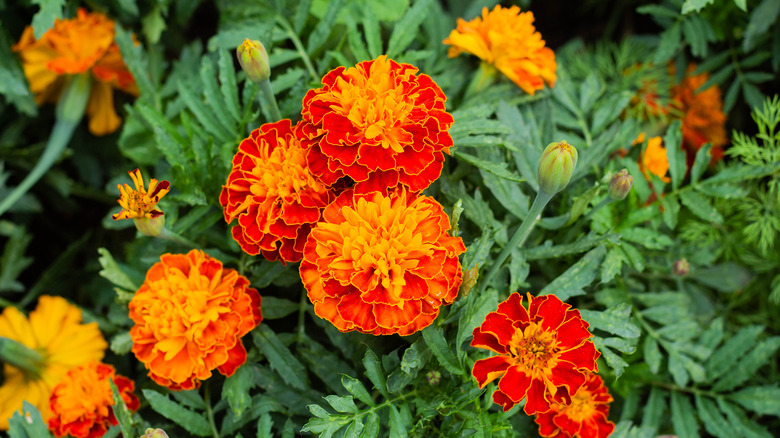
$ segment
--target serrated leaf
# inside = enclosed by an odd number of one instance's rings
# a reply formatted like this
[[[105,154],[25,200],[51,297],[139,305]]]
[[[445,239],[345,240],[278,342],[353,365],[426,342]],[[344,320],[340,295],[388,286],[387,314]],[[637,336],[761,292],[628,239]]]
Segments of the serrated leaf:
[[[250,405],[252,398],[248,391],[254,386],[252,383],[253,376],[250,366],[240,366],[233,375],[227,378],[222,388],[222,398],[227,400],[230,407],[236,417],[240,417]]]
[[[125,30],[122,26],[115,26],[115,40],[120,49],[123,60],[132,74],[140,92],[140,97],[147,100],[150,104],[155,104],[158,98],[155,87],[149,75],[149,58],[143,54],[143,49],[140,45],[136,45],[132,37],[130,32]]]
[[[622,114],[624,109],[628,106],[633,96],[627,90],[623,92],[611,95],[600,103],[594,112],[591,127],[591,134],[598,135],[605,128],[614,121]]]
[[[743,94],[749,106],[755,109],[761,108],[762,103],[765,99],[765,97],[761,90],[754,85],[750,83],[743,81],[742,84],[742,88]]]
[[[655,339],[648,335],[645,339],[643,345],[643,349],[644,359],[653,374],[658,374],[660,367],[662,359],[663,358],[659,348],[658,344]]]
[[[694,162],[692,166],[690,174],[691,180],[690,184],[693,185],[697,183],[702,175],[706,170],[709,165],[711,158],[710,152],[712,145],[711,143],[707,143],[700,148],[697,152]]]
[[[172,421],[178,424],[184,429],[190,433],[199,436],[210,436],[212,432],[210,427],[204,416],[196,413],[184,407],[155,391],[148,389],[142,389],[143,394],[153,410]]]
[[[672,422],[675,432],[679,438],[699,438],[698,431],[698,425],[693,408],[687,396],[674,390],[671,394],[671,406]]]
[[[110,344],[110,350],[119,355],[123,355],[128,353],[132,349],[133,342],[131,337],[129,331],[124,331],[117,334],[111,339]]]
[[[452,154],[458,159],[461,159],[471,164],[480,169],[482,169],[496,176],[515,182],[521,182],[526,181],[520,177],[515,173],[508,170],[505,162],[499,163],[491,161],[483,160],[475,156],[459,151]]]
[[[685,387],[689,380],[688,372],[686,371],[685,364],[682,359],[680,354],[674,351],[671,351],[668,358],[668,369],[673,378],[674,382],[681,387]]]
[[[672,230],[674,230],[676,226],[680,209],[680,204],[677,196],[666,196],[661,199],[661,205],[663,208],[662,216],[665,224]]]
[[[387,50],[387,56],[391,58],[396,57],[406,50],[411,43],[418,34],[419,28],[423,21],[427,18],[432,0],[417,0],[393,26],[393,31],[389,38]]]
[[[396,407],[394,404],[389,405],[390,410],[389,421],[389,430],[390,436],[400,438],[404,438],[408,436],[407,432],[410,427],[410,425]]]
[[[618,246],[613,246],[607,253],[601,266],[600,279],[601,283],[606,283],[612,280],[617,274],[621,272],[622,266],[625,259],[624,253],[620,249]]]
[[[706,366],[707,375],[712,382],[728,371],[734,361],[738,361],[743,355],[755,345],[756,339],[765,329],[761,326],[755,325],[753,326],[744,327],[723,345],[714,351]]]
[[[663,64],[673,56],[680,46],[681,40],[681,27],[678,21],[676,22],[662,33],[659,45],[654,57],[653,62],[654,64],[659,65]]]
[[[281,376],[285,383],[299,389],[306,389],[306,372],[305,368],[283,343],[273,331],[266,324],[262,324],[252,331],[253,340],[255,344],[263,353],[268,358],[270,366]]]
[[[705,428],[710,434],[723,438],[730,438],[741,435],[733,429],[729,423],[718,410],[716,403],[706,397],[696,394],[695,399],[697,410]]]
[[[666,408],[665,392],[654,386],[650,390],[650,394],[644,409],[642,422],[641,425],[643,429],[648,429],[652,432],[655,432],[658,428],[661,422],[664,420],[663,415]]]
[[[32,23],[35,39],[38,40],[49,30],[54,26],[55,20],[64,18],[63,13],[65,4],[65,0],[32,0],[32,3],[38,5],[40,8],[33,17]]]
[[[338,412],[343,413],[357,413],[358,409],[355,404],[352,396],[345,396],[329,395],[324,397],[331,407]]]
[[[688,190],[686,191],[681,191],[679,195],[683,205],[687,207],[694,214],[705,221],[717,224],[722,224],[724,219],[720,213],[710,204],[708,200],[697,193],[693,191]]]
[[[449,372],[458,375],[466,375],[462,365],[452,351],[443,334],[441,328],[435,325],[431,325],[422,330],[423,337],[426,343],[438,360],[441,365]]]
[[[606,241],[610,241],[614,243],[619,243],[620,235],[616,233],[600,235],[595,233],[590,233],[572,243],[552,246],[546,245],[542,245],[526,250],[523,252],[527,260],[535,260],[557,258],[568,255],[582,253]]]
[[[121,431],[124,437],[134,437],[134,427],[132,418],[132,414],[126,405],[113,379],[109,379],[110,388],[111,388],[114,405],[111,409],[117,421]]]
[[[718,397],[716,400],[719,408],[726,416],[734,429],[740,431],[745,438],[772,438],[772,435],[764,428],[747,418],[747,417],[741,408],[727,401],[722,397]]]
[[[664,137],[664,144],[666,151],[669,164],[669,171],[671,178],[673,189],[677,189],[680,185],[686,173],[686,161],[685,152],[679,147],[682,143],[682,134],[680,121],[676,120],[668,128]]]
[[[375,412],[371,412],[366,418],[365,425],[363,430],[360,436],[362,438],[377,438],[379,434],[380,424],[380,420],[378,416]]]
[[[733,199],[745,197],[749,192],[749,190],[743,187],[731,184],[697,184],[694,188],[699,192],[707,196],[728,199]]]
[[[310,56],[316,53],[328,39],[332,32],[335,28],[334,24],[346,0],[333,0],[328,3],[325,14],[317,24],[313,31],[310,33],[306,44],[307,52]]]
[[[718,382],[713,387],[713,391],[724,392],[729,391],[740,386],[754,376],[757,371],[771,359],[776,357],[777,350],[780,348],[780,337],[772,337],[760,342],[745,355],[741,359],[729,361],[732,366],[726,371]]]
[[[596,311],[579,309],[583,319],[588,322],[590,326],[622,337],[631,338],[636,338],[640,336],[641,332],[638,327],[630,322],[631,312],[631,304],[623,303],[615,306],[611,307],[605,311]]]
[[[682,6],[681,11],[682,14],[686,14],[692,12],[698,12],[705,7],[713,2],[715,0],[685,0]]]
[[[650,249],[663,249],[668,247],[674,245],[674,241],[664,234],[652,230],[648,228],[628,228],[630,229],[621,230],[621,237],[625,240],[639,244]]]
[[[341,374],[341,382],[343,387],[351,394],[367,405],[371,406],[375,406],[375,403],[367,390],[360,380],[352,377],[345,374]]]
[[[602,244],[587,253],[568,269],[558,277],[551,282],[539,292],[539,295],[553,294],[563,301],[573,296],[582,295],[585,293],[584,288],[590,285],[595,279],[599,271],[599,268],[606,254],[606,250]]]
[[[703,284],[725,293],[734,292],[741,290],[751,282],[753,276],[750,270],[733,262],[728,262],[705,269],[695,271],[689,277]]]
[[[581,84],[580,87],[580,97],[579,104],[580,110],[584,113],[588,113],[597,99],[603,92],[602,86],[597,75],[592,71]]]
[[[267,296],[263,296],[262,309],[262,315],[264,320],[268,320],[279,319],[291,314],[299,310],[299,304],[289,300],[266,295]]]
[[[773,24],[775,24],[780,13],[780,3],[776,0],[763,0],[760,4],[751,11],[749,22],[745,29],[744,37],[742,47],[743,51],[747,53],[754,47],[757,38],[761,35],[765,34]]]
[[[43,421],[41,413],[36,407],[25,400],[22,403],[22,407],[21,411],[14,411],[9,421],[9,438],[50,438],[51,436],[47,428],[47,423]]]
[[[123,272],[110,253],[106,248],[98,248],[98,252],[100,256],[98,260],[103,269],[99,273],[99,275],[108,280],[113,284],[122,288],[133,291],[137,290],[138,288],[132,280]]]
[[[774,385],[755,386],[744,388],[728,396],[729,399],[736,402],[747,409],[762,415],[769,415],[780,416],[780,388]]]
[[[596,347],[601,353],[601,355],[605,360],[610,367],[614,370],[616,378],[619,378],[623,373],[628,364],[624,359],[617,354],[613,352],[610,348],[608,348],[602,343],[600,338],[594,338],[594,343]]]
[[[736,100],[739,94],[741,87],[741,78],[736,78],[731,84],[728,88],[723,101],[723,112],[727,114],[730,113],[736,103]]]
[[[367,349],[362,362],[366,370],[365,374],[373,384],[375,389],[377,389],[385,398],[389,398],[389,394],[387,389],[387,385],[385,375],[381,365],[375,353],[370,348]]]

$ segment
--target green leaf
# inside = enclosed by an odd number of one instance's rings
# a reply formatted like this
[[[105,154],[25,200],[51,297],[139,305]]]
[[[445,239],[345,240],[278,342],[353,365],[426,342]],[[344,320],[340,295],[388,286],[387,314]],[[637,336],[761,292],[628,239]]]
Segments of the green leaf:
[[[286,299],[265,295],[262,299],[262,313],[263,319],[270,320],[282,318],[299,310],[299,304]]]
[[[410,428],[411,421],[407,421],[407,418],[398,409],[393,403],[389,405],[390,410],[389,423],[389,436],[400,438],[405,438],[408,436],[407,432]],[[405,407],[408,411],[408,405],[402,404],[401,407],[402,411]]]
[[[466,374],[461,364],[453,353],[443,334],[442,329],[435,325],[431,325],[422,330],[423,337],[426,343],[438,360],[441,365],[448,371],[457,375],[464,375]]]
[[[643,349],[644,359],[653,374],[658,374],[660,367],[662,359],[662,355],[659,348],[658,344],[655,339],[648,335],[645,339],[643,345]]]
[[[736,103],[736,100],[739,94],[741,87],[741,78],[734,79],[728,88],[723,101],[723,113],[730,113]]]
[[[702,270],[698,270],[690,275],[690,278],[694,279],[700,283],[711,287],[721,292],[729,293],[739,291],[748,285],[751,281],[753,277],[751,271],[733,262],[727,262]]]
[[[594,343],[596,347],[601,353],[602,356],[610,367],[614,370],[616,378],[619,378],[623,373],[628,364],[621,356],[615,353],[609,348],[606,347],[603,342],[602,339],[597,337],[598,338],[594,338]]]
[[[227,400],[229,405],[236,417],[240,417],[250,405],[252,398],[249,392],[254,385],[252,372],[250,366],[240,366],[233,375],[227,378],[222,388],[222,398]]]
[[[681,11],[682,14],[686,14],[692,12],[698,12],[705,7],[713,2],[715,0],[685,0],[682,6]]]
[[[212,434],[210,426],[204,416],[196,413],[174,402],[157,392],[149,389],[142,389],[143,394],[153,410],[179,425],[190,433],[199,436],[209,436]]]
[[[472,155],[459,151],[453,153],[453,156],[457,158],[465,161],[496,176],[515,182],[521,182],[526,181],[520,177],[515,173],[508,170],[505,162],[498,163],[496,162],[483,160]]]
[[[131,36],[130,32],[126,31],[122,26],[115,26],[115,39],[120,49],[123,60],[132,74],[140,93],[140,97],[147,100],[150,104],[155,104],[158,99],[156,89],[149,75],[149,58],[143,54],[143,49],[141,45],[136,45]]]
[[[678,21],[676,22],[662,33],[659,45],[652,62],[657,65],[665,64],[665,62],[669,60],[673,56],[680,46],[681,40],[681,27]]]
[[[217,121],[219,120],[212,108],[208,107],[199,94],[196,94],[192,83],[182,82],[178,82],[177,87],[179,96],[201,125],[220,142],[226,142],[234,139],[238,135]]]
[[[731,438],[741,435],[733,429],[729,423],[718,410],[716,403],[706,397],[696,394],[695,399],[698,413],[706,430],[711,434],[723,438]]]
[[[762,415],[769,415],[780,416],[780,388],[774,385],[755,386],[744,388],[728,396],[729,399],[736,402],[747,409]]]
[[[9,421],[9,438],[50,438],[51,436],[47,427],[47,423],[43,421],[40,411],[36,407],[25,400],[22,403],[22,407],[21,411],[14,411]]]
[[[105,248],[98,248],[98,252],[100,256],[98,260],[103,269],[99,273],[99,275],[108,280],[113,284],[120,287],[134,292],[138,287],[122,270],[113,258],[109,251]]]
[[[365,422],[365,426],[359,438],[377,438],[379,434],[380,424],[380,419],[376,412],[371,412],[366,418]]]
[[[679,193],[680,198],[683,204],[694,214],[705,221],[717,224],[722,224],[724,219],[720,213],[710,204],[708,200],[694,191],[686,190]]]
[[[741,9],[742,11],[747,12],[746,0],[734,0],[735,5]]]
[[[352,396],[343,396],[329,395],[323,398],[330,404],[330,406],[338,412],[343,413],[352,413],[354,414],[360,412],[355,404]]]
[[[621,237],[625,240],[639,244],[649,249],[663,249],[674,245],[674,241],[664,234],[652,230],[648,228],[628,228],[630,229],[621,230]]]
[[[582,83],[580,87],[580,97],[579,104],[580,110],[584,113],[588,113],[597,99],[603,92],[603,88],[595,72],[591,72]]]
[[[726,373],[735,361],[737,361],[749,350],[755,345],[756,339],[764,330],[763,326],[754,325],[752,326],[744,327],[723,345],[714,351],[710,359],[707,364],[706,370],[710,381],[713,381]]]
[[[753,48],[758,37],[766,33],[773,24],[775,24],[777,19],[780,14],[780,3],[776,0],[763,0],[759,5],[752,10],[749,22],[745,30],[742,47],[744,52],[748,52]]]
[[[266,414],[261,415],[258,421],[256,437],[259,438],[273,438],[272,431],[273,421],[271,417],[268,413],[264,413]]]
[[[381,29],[373,9],[364,4],[363,9],[362,24],[366,42],[368,48],[370,59],[374,59],[385,53],[383,49],[381,33]]]
[[[611,95],[600,103],[594,112],[591,127],[591,132],[595,135],[602,132],[604,128],[617,119],[628,105],[633,97],[631,93],[627,91]]]
[[[229,110],[216,79],[217,75],[213,61],[209,57],[205,56],[201,59],[200,76],[203,93],[206,102],[215,115],[221,126],[227,130],[233,132],[239,132],[238,122],[240,121],[240,116],[236,117],[232,116]],[[237,101],[237,94],[235,98]]]
[[[680,204],[677,196],[666,196],[661,199],[661,205],[663,208],[662,216],[665,224],[672,230],[674,230],[676,226],[680,209]]]
[[[132,418],[132,414],[128,408],[117,387],[113,379],[109,379],[114,405],[111,409],[118,422],[118,424],[124,437],[134,437],[135,435],[134,426]]]
[[[393,27],[394,29],[388,41],[387,56],[390,58],[394,58],[401,54],[411,43],[418,34],[418,30],[423,21],[427,18],[432,0],[416,0],[412,7],[408,9],[401,19],[396,22]]]
[[[680,185],[686,173],[686,161],[685,152],[681,149],[682,137],[681,124],[679,120],[675,120],[668,128],[664,137],[664,145],[666,149],[669,166],[669,170],[672,182],[672,188],[677,189]]]
[[[8,236],[0,261],[0,291],[7,291],[20,292],[24,291],[24,286],[16,280],[22,272],[33,262],[33,258],[29,257],[24,257],[24,252],[34,236],[27,233],[24,226],[12,223],[8,221],[2,221],[0,224],[0,235]]]
[[[639,337],[641,333],[638,327],[630,322],[631,314],[631,304],[623,303],[618,305],[611,307],[605,311],[596,311],[583,309],[579,310],[583,318],[593,327],[626,338],[635,338]]]
[[[309,35],[306,45],[308,54],[313,55],[328,39],[335,27],[334,24],[346,0],[333,0],[328,2],[328,6],[326,10],[325,14],[314,29]]]
[[[735,199],[744,197],[749,193],[748,189],[740,186],[725,183],[723,184],[698,184],[694,186],[695,190],[707,196],[728,199]]]
[[[369,406],[375,406],[375,403],[367,390],[360,380],[352,377],[345,374],[341,374],[341,382],[343,387],[351,394],[362,402]]]
[[[606,283],[612,280],[615,276],[621,272],[622,266],[625,259],[624,254],[618,246],[613,246],[607,253],[601,266],[600,279],[601,283]]]
[[[762,104],[765,99],[764,95],[757,87],[750,83],[743,81],[742,86],[743,94],[749,106],[756,109],[761,107]]]
[[[13,43],[9,38],[4,28],[0,32],[0,93],[22,113],[31,116],[37,116],[37,107],[18,57],[13,54],[11,50]],[[0,169],[0,174],[2,174],[2,169]]]
[[[674,381],[678,386],[683,387],[687,386],[689,379],[688,372],[686,371],[685,364],[680,354],[675,351],[670,351],[668,359],[668,369],[673,378]]]
[[[665,392],[658,388],[659,387],[652,386],[650,390],[650,394],[644,410],[643,417],[641,425],[643,429],[649,429],[653,432],[657,431],[659,426],[666,419],[663,417],[666,407]],[[649,435],[651,436],[655,435],[654,433]]]
[[[373,384],[375,389],[377,389],[385,398],[389,398],[389,394],[387,388],[387,384],[384,371],[375,353],[368,347],[362,361],[366,370],[365,374]]]
[[[111,351],[119,355],[123,355],[129,353],[133,346],[133,342],[131,337],[129,331],[124,331],[117,334],[111,339],[110,343],[110,347]]]
[[[713,391],[723,392],[731,390],[740,386],[754,376],[757,371],[771,359],[776,357],[777,350],[780,348],[780,337],[772,337],[760,342],[743,357],[741,359],[729,361],[731,366],[730,368],[713,387]]]
[[[671,396],[671,406],[672,422],[675,432],[679,438],[698,438],[698,425],[693,408],[687,396],[677,391],[672,391]]]
[[[347,14],[345,18],[345,23],[347,27],[347,41],[357,63],[367,60],[374,59],[369,55],[368,51],[358,30],[356,21],[351,14]]]
[[[281,376],[285,383],[299,389],[304,389],[307,387],[306,380],[306,371],[303,365],[298,360],[267,325],[262,324],[252,331],[253,340],[255,344],[268,359],[271,367]]]
[[[38,5],[40,8],[37,13],[33,16],[32,23],[34,34],[36,40],[40,39],[43,35],[45,33],[54,26],[55,20],[64,18],[64,13],[65,0],[32,0],[32,3]]]
[[[470,295],[466,298],[468,302],[458,321],[458,329],[455,346],[457,351],[465,353],[464,349],[461,347],[466,339],[472,335],[474,329],[482,323],[488,313],[495,310],[499,302],[498,297],[498,292],[494,289],[490,288],[481,294]]]
[[[615,233],[609,234],[599,235],[595,233],[590,233],[572,243],[553,246],[545,245],[541,245],[523,252],[527,260],[535,260],[557,258],[568,255],[581,253],[590,249],[606,241],[610,241],[615,244],[619,241],[620,235]]]
[[[698,150],[690,173],[691,179],[690,185],[693,185],[697,183],[702,175],[706,170],[709,165],[711,157],[710,152],[712,145],[711,143],[707,143]]]
[[[578,261],[562,274],[551,282],[540,291],[539,295],[553,294],[563,301],[573,296],[581,295],[585,294],[584,288],[590,285],[595,279],[601,264],[606,255],[606,250],[604,246],[600,245],[587,253]]]
[[[760,426],[756,423],[747,418],[747,417],[742,409],[735,405],[726,401],[726,399],[722,397],[718,397],[716,400],[719,408],[727,417],[733,429],[740,431],[743,437],[750,438],[772,438],[773,435],[769,433],[766,429]]]

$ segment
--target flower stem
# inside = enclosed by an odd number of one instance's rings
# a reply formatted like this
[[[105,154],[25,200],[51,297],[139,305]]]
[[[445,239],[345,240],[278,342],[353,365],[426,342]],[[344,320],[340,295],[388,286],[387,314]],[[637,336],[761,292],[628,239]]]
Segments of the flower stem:
[[[266,101],[268,102],[271,116],[275,121],[283,120],[270,83],[270,79],[266,79],[258,83]]]
[[[490,269],[481,282],[480,293],[484,292],[503,264],[514,249],[520,247],[524,243],[537,221],[536,219],[553,196],[540,189],[537,193],[536,197],[528,213],[520,226],[494,262],[492,264]]]
[[[285,17],[281,15],[277,15],[277,20],[284,29],[298,52],[299,56],[303,61],[313,81],[318,81],[321,79],[317,74],[309,57],[303,45],[298,36]]]
[[[298,316],[297,339],[296,344],[300,345],[304,342],[305,338],[305,318],[306,306],[308,302],[307,292],[305,288],[303,288],[299,306]]]
[[[4,362],[29,374],[33,375],[40,378],[43,368],[43,357],[41,353],[15,340],[4,337],[0,337],[0,358]]]
[[[69,142],[76,127],[82,119],[91,88],[91,78],[87,73],[70,77],[61,95],[56,109],[57,119],[42,155],[32,170],[25,178],[0,204],[0,216],[11,207],[26,193],[31,189],[34,185],[53,165],[60,156]]]
[[[596,212],[605,206],[613,202],[615,200],[608,196],[607,196],[600,202],[590,210],[586,216],[582,219],[586,220],[593,216]]]
[[[155,236],[157,237],[177,243],[187,247],[198,248],[198,245],[192,241],[172,231],[167,228],[163,228],[159,235]]]
[[[212,430],[212,434],[214,438],[220,438],[220,435],[218,431],[215,423],[213,410],[211,405],[210,394],[210,389],[209,382],[205,380],[204,385],[204,392],[203,399],[205,403],[208,420]]]
[[[463,100],[467,100],[477,94],[491,85],[495,82],[497,75],[497,71],[494,66],[483,61],[480,65],[478,73],[474,76],[472,80],[469,84],[465,92]]]

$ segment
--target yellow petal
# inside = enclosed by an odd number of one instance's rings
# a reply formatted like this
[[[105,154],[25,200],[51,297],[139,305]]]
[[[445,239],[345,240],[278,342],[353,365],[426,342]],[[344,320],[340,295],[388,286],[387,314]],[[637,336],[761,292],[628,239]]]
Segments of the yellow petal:
[[[113,90],[110,84],[99,81],[94,81],[86,110],[86,113],[89,118],[89,129],[92,134],[99,136],[110,134],[117,130],[121,123],[121,120],[114,109],[113,98]]]

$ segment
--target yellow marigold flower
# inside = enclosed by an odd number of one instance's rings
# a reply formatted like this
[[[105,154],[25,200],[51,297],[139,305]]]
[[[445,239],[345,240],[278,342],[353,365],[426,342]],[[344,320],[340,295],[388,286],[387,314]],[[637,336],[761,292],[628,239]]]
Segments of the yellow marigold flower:
[[[662,145],[662,138],[659,136],[648,139],[646,148],[641,157],[639,164],[640,168],[647,179],[650,180],[650,174],[657,175],[663,182],[669,182],[670,178],[666,176],[669,168],[669,164],[667,154],[667,150]]]
[[[101,360],[108,345],[98,328],[97,323],[83,324],[81,310],[77,307],[68,303],[64,298],[44,295],[40,297],[37,308],[26,317],[17,308],[7,307],[0,315],[0,337],[5,337],[19,342],[41,354],[43,358],[43,367],[39,374],[22,371],[6,363],[3,368],[3,383],[0,387],[0,429],[7,430],[10,417],[21,408],[24,400],[39,408],[45,422],[51,416],[49,398],[55,385],[59,383],[68,371],[88,362]]]
[[[250,281],[235,270],[223,268],[222,263],[199,250],[193,250],[186,254],[165,254],[148,271],[144,282],[129,303],[129,316],[135,323],[130,332],[133,343],[132,351],[149,371],[148,376],[157,383],[174,390],[199,388],[201,381],[210,377],[215,368],[228,377],[246,361],[247,353],[240,339],[261,322],[261,298],[256,289],[250,287]]]
[[[121,121],[114,108],[113,99],[113,87],[137,96],[137,88],[133,77],[123,62],[118,46],[114,41],[114,21],[100,13],[89,13],[84,9],[79,9],[75,18],[55,21],[54,27],[45,33],[40,39],[36,40],[31,26],[27,27],[13,50],[20,53],[24,71],[38,104],[57,101],[68,76],[76,74],[91,72],[91,76],[95,79],[87,105],[86,113],[89,118],[89,130],[95,135],[105,135],[116,131]]]
[[[449,57],[456,57],[462,52],[470,53],[493,65],[527,93],[533,95],[535,91],[543,88],[545,82],[552,88],[556,80],[556,64],[554,51],[545,46],[545,42],[533,25],[534,17],[531,12],[520,13],[520,8],[516,6],[505,8],[498,5],[490,12],[483,7],[482,16],[469,21],[458,18],[457,27],[442,43],[451,45],[448,52]]]
[[[115,214],[112,216],[114,220],[127,219],[139,219],[143,218],[152,219],[163,215],[164,213],[156,208],[156,203],[170,191],[170,183],[167,181],[158,182],[155,178],[150,179],[149,184],[148,191],[145,189],[143,179],[138,168],[128,172],[135,186],[135,190],[127,184],[121,184],[117,185],[120,192],[120,197],[118,202],[123,209],[120,213]]]

